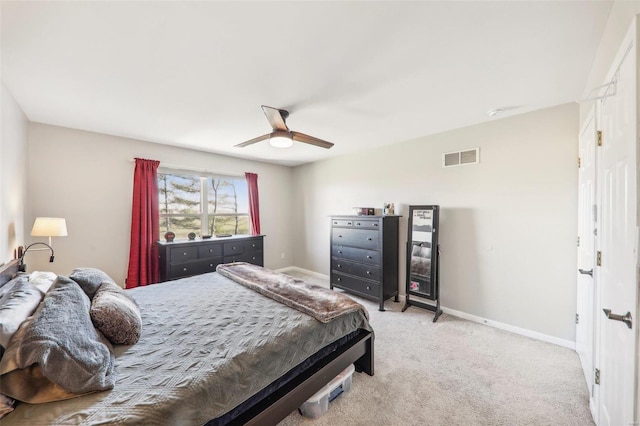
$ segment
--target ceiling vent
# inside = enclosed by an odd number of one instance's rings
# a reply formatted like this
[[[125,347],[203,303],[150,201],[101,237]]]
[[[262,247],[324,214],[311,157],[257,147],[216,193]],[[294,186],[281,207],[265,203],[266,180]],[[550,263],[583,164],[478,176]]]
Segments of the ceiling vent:
[[[445,153],[442,155],[443,167],[449,167],[465,165],[474,164],[479,164],[479,148],[475,148],[467,150]]]

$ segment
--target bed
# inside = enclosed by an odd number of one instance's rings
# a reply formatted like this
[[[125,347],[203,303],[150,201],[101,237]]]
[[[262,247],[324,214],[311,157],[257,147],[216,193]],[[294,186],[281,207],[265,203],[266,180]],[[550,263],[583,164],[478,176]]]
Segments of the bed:
[[[323,323],[305,313],[267,297],[243,285],[216,272],[126,291],[139,305],[142,321],[142,333],[138,342],[130,346],[114,346],[116,380],[113,389],[64,400],[39,404],[18,403],[15,409],[1,420],[3,425],[64,424],[179,424],[207,425],[238,424],[263,425],[277,424],[353,362],[357,371],[373,375],[373,332],[368,322],[366,310],[352,311]],[[17,261],[0,267],[0,287],[17,273]]]

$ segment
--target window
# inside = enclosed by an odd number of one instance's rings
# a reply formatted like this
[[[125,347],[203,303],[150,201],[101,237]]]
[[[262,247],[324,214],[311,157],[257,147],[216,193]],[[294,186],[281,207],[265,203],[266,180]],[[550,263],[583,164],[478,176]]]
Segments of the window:
[[[199,235],[244,234],[250,234],[250,223],[248,201],[248,192],[246,180],[242,177],[207,176],[185,173],[168,173],[158,172],[159,209],[160,215],[160,236],[169,231],[175,232],[176,239],[187,239],[190,232]]]

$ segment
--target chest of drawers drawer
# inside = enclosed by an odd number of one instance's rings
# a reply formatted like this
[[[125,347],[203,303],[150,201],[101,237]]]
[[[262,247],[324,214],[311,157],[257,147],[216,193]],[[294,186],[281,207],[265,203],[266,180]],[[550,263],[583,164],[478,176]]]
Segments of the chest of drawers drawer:
[[[378,231],[366,229],[342,228],[334,228],[332,231],[332,242],[336,244],[367,249],[380,249],[380,236]]]
[[[355,277],[338,273],[334,273],[331,277],[331,284],[334,286],[367,296],[372,297],[378,297],[380,290],[380,284]]]
[[[170,249],[170,253],[171,263],[181,262],[198,259],[198,247],[175,247]]]
[[[332,259],[331,266],[333,271],[349,274],[363,278],[377,281],[381,279],[380,272],[380,268],[375,265],[358,263],[349,261],[342,259]]]
[[[380,251],[363,249],[346,246],[338,245],[333,245],[332,250],[332,257],[343,259],[351,260],[357,262],[377,265],[381,262],[380,255]]]

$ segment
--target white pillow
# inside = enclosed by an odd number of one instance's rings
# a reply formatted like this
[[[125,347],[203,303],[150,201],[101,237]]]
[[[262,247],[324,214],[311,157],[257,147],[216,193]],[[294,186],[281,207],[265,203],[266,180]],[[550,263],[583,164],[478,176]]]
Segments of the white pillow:
[[[49,289],[58,276],[55,273],[46,271],[33,271],[29,276],[29,283],[38,289],[43,295],[46,294]]]

